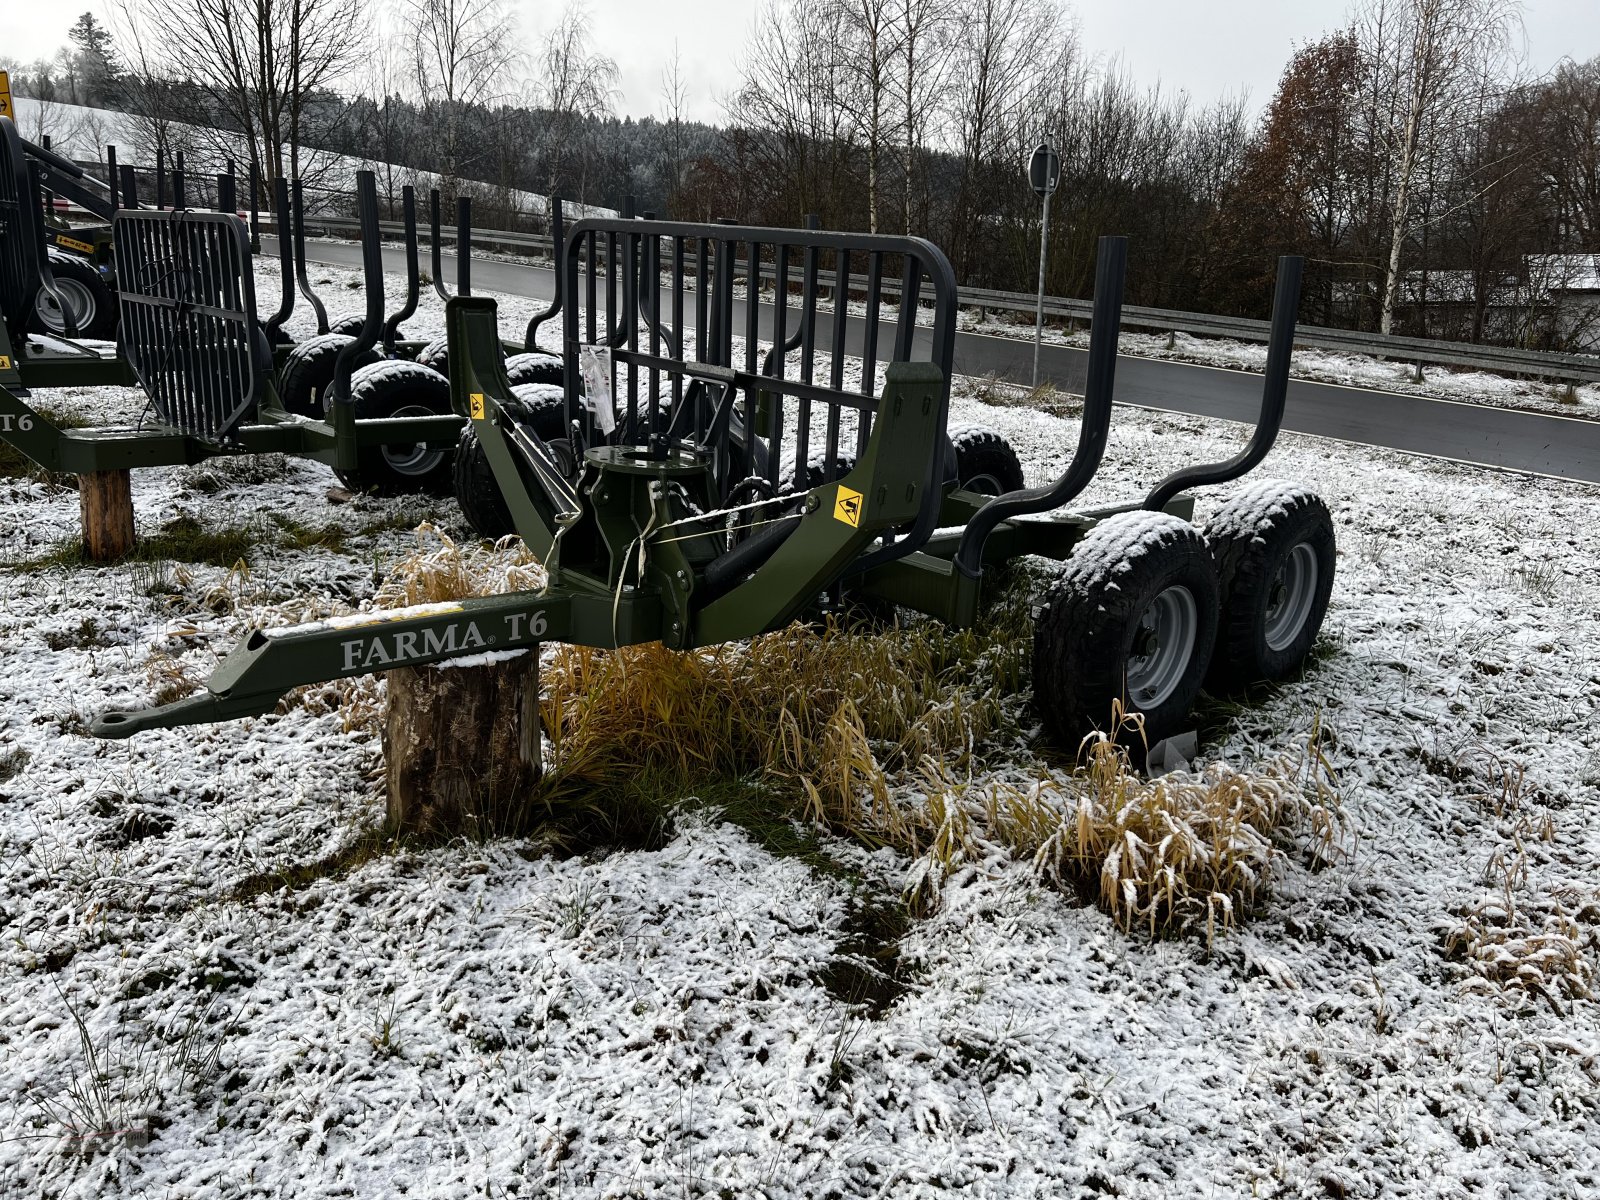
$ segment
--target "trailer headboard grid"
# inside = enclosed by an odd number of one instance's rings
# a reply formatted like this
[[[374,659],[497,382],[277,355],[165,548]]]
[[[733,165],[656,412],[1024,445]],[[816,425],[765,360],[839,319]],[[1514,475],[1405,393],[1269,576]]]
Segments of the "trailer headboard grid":
[[[10,118],[0,117],[0,314],[15,340],[21,340],[25,333],[40,283],[41,263],[45,256],[43,222],[20,136]]]
[[[601,218],[576,222],[566,239],[564,270],[567,419],[584,424],[591,443],[602,439],[583,396],[582,353],[585,347],[609,348],[617,429],[611,440],[648,446],[684,439],[734,455],[772,493],[808,490],[846,475],[868,442],[888,362],[933,362],[944,375],[937,427],[947,425],[957,292],[952,268],[941,250],[923,239],[807,230]],[[914,550],[934,529],[944,467],[942,435],[928,468],[924,511],[887,556]]]
[[[119,283],[123,348],[161,420],[189,435],[225,443],[254,415],[271,376],[270,350],[256,320],[253,274],[245,225],[235,215],[197,211],[163,212],[121,212],[116,217],[114,242]]]

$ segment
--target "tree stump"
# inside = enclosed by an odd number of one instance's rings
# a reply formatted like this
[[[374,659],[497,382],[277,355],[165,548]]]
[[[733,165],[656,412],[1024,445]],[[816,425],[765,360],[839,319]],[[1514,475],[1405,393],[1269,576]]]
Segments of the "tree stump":
[[[80,506],[85,556],[91,561],[104,562],[118,560],[131,553],[135,545],[134,519],[131,494],[131,473],[127,469],[86,473],[79,476]]]
[[[536,649],[487,664],[402,667],[389,671],[384,731],[388,824],[394,832],[435,838],[466,835],[477,840],[523,831],[533,815],[529,799],[541,773],[538,653]]]

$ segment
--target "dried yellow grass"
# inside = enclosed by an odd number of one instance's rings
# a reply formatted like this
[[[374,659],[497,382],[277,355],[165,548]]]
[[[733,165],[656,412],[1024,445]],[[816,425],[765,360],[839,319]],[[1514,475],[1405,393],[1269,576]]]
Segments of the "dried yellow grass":
[[[1344,838],[1336,791],[1315,729],[1302,754],[1247,773],[1222,766],[1148,781],[1135,770],[1115,736],[1090,739],[1074,771],[1043,771],[1029,781],[962,782],[980,770],[989,749],[1014,749],[1026,723],[1020,705],[1032,643],[1026,588],[1017,588],[979,630],[957,631],[923,618],[885,630],[831,618],[741,642],[680,653],[655,643],[608,651],[564,644],[553,648],[544,666],[541,714],[554,762],[536,798],[554,814],[645,777],[677,780],[686,790],[717,779],[761,777],[794,814],[874,846],[892,846],[913,860],[909,899],[922,908],[936,901],[942,881],[960,866],[1005,858],[1029,862],[1046,882],[1095,900],[1127,930],[1202,932],[1209,943],[1262,895],[1290,832],[1325,856]],[[495,549],[460,545],[426,524],[418,530],[418,551],[394,567],[376,597],[380,605],[416,604],[544,585],[543,568],[513,539]],[[348,694],[342,701],[370,714],[378,705]]]
[[[1081,768],[1070,774],[1047,773],[1026,787],[1001,784],[984,791],[980,806],[983,829],[1018,858],[1030,859],[1041,876],[1063,888],[1089,894],[1127,930],[1138,928],[1152,936],[1171,931],[1203,931],[1208,945],[1259,898],[1271,878],[1285,830],[1305,824],[1313,809],[1320,810],[1328,827],[1340,824],[1326,800],[1308,798],[1297,777],[1297,764],[1287,759],[1248,773],[1218,764],[1148,780],[1133,769],[1125,749],[1110,737],[1098,735],[1087,741]]]
[[[399,607],[448,601],[515,591],[534,591],[544,587],[547,576],[543,568],[517,537],[507,537],[492,548],[478,544],[460,545],[429,522],[416,528],[417,550],[391,567],[375,597],[377,607]]]
[[[1013,618],[982,634],[950,631],[933,622],[875,631],[832,618],[816,625],[797,625],[750,641],[679,653],[652,643],[611,652],[562,645],[545,667],[543,719],[553,745],[557,779],[572,785],[610,784],[643,771],[665,771],[688,779],[756,774],[790,785],[808,815],[872,841],[899,844],[916,840],[900,809],[890,801],[889,780],[929,755],[963,763],[988,738],[1009,727],[1008,701],[1018,690],[1027,643]]]
[[[1495,843],[1484,866],[1483,881],[1496,891],[1459,912],[1460,921],[1445,936],[1446,951],[1462,959],[1472,973],[1467,990],[1518,991],[1540,997],[1559,1012],[1558,999],[1593,999],[1596,973],[1592,937],[1578,914],[1600,912],[1599,906],[1569,887],[1543,889],[1535,882],[1530,845],[1556,842],[1554,815],[1528,797],[1525,765],[1478,745],[1460,759],[1486,784],[1476,797],[1486,812],[1496,817]]]
[[[1315,731],[1304,752],[1247,773],[1219,765],[1149,781],[1137,772],[1114,735],[1090,739],[1076,771],[1043,773],[1025,785],[1002,781],[975,786],[959,779],[980,765],[984,741],[1007,727],[1027,640],[1004,621],[987,636],[953,635],[934,622],[875,632],[833,623],[790,629],[737,645],[679,654],[653,644],[613,653],[564,646],[546,676],[545,724],[555,745],[555,786],[610,785],[647,770],[690,780],[754,773],[788,788],[799,815],[872,845],[890,845],[913,859],[908,898],[919,909],[936,902],[941,883],[959,867],[1003,857],[1030,862],[1047,883],[1092,898],[1129,930],[1203,932],[1208,944],[1260,898],[1291,834],[1327,858],[1344,842],[1344,823]]]

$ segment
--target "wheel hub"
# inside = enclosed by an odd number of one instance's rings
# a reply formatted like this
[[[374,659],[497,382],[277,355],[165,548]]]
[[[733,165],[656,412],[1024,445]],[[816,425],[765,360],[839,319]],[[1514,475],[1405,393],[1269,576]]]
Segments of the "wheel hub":
[[[1160,645],[1159,636],[1155,628],[1145,625],[1141,625],[1135,637],[1133,648],[1133,655],[1140,659],[1145,659],[1157,651]]]
[[[424,442],[412,443],[392,443],[383,445],[382,450],[385,459],[394,470],[405,475],[425,475],[436,468],[443,459],[445,452],[431,449]],[[391,415],[395,417],[414,417],[435,415],[434,410],[418,405],[411,405],[396,410]]]
[[[1316,596],[1319,568],[1315,551],[1309,543],[1302,542],[1295,545],[1285,559],[1268,590],[1264,627],[1265,642],[1272,651],[1281,652],[1292,644],[1301,634],[1309,617]]]
[[[1126,686],[1129,699],[1139,710],[1148,711],[1160,706],[1178,689],[1188,670],[1196,648],[1200,623],[1197,603],[1189,588],[1174,585],[1159,593],[1140,616],[1130,649],[1126,670]]]
[[[81,336],[93,303],[88,290],[75,279],[57,278],[55,282],[56,290],[70,309],[74,325]],[[64,333],[66,326],[61,304],[48,292],[41,289],[37,296],[36,307],[41,321],[52,333]]]

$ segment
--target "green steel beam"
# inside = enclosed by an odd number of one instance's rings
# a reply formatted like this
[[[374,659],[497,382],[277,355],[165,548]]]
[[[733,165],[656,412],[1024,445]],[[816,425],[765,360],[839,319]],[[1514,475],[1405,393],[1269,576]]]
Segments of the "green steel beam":
[[[931,363],[892,363],[887,366],[884,388],[867,447],[853,469],[842,480],[812,490],[797,528],[747,580],[696,613],[691,645],[706,645],[744,638],[785,626],[886,530],[913,522],[921,508],[926,467],[943,432],[939,427],[939,401],[944,375]]]

